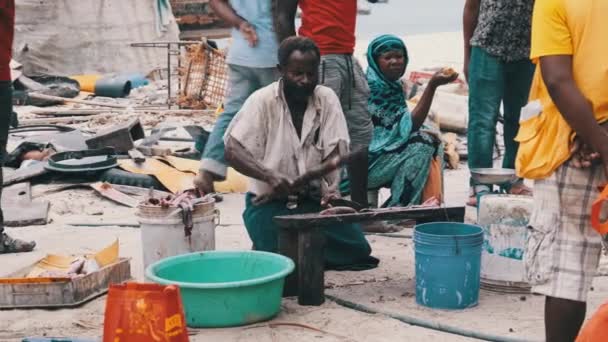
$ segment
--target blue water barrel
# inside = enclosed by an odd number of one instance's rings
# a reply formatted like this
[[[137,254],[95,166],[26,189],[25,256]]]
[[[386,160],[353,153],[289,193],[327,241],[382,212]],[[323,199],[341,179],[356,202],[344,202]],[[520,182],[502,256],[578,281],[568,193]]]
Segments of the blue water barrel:
[[[415,227],[414,236],[416,275],[416,300],[418,304],[432,308],[447,309],[464,309],[478,305],[480,281],[480,272],[482,245],[484,239],[483,230],[478,226],[459,223],[441,222],[419,225]]]
[[[95,95],[99,96],[115,98],[121,98],[126,97],[130,94],[132,87],[131,81],[126,77],[118,75],[114,75],[101,78],[95,82]]]
[[[137,73],[128,73],[119,75],[127,79],[131,82],[131,86],[133,90],[134,89],[145,86],[149,84],[149,80],[145,77],[145,75]]]

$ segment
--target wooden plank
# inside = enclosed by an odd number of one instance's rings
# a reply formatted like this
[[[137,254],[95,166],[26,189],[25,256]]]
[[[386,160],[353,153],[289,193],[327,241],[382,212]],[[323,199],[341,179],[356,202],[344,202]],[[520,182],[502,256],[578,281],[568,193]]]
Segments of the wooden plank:
[[[2,207],[13,206],[20,203],[30,203],[32,199],[31,188],[29,182],[22,182],[24,183],[19,183],[6,187],[2,189],[2,198],[1,203]]]
[[[122,227],[133,227],[137,228],[141,226],[138,221],[129,221],[125,220],[121,221],[117,219],[115,220],[110,219],[105,221],[102,217],[99,221],[95,222],[93,217],[85,221],[81,220],[73,219],[67,220],[64,224],[77,227],[111,227],[115,226]]]
[[[82,116],[58,117],[30,119],[23,119],[19,121],[20,124],[25,126],[30,125],[59,124],[67,124],[72,123],[85,122],[90,121],[94,119],[108,118],[117,115],[113,114],[96,114],[98,115]],[[130,113],[128,114],[123,114],[120,116],[129,116],[134,115]]]
[[[299,231],[298,242],[299,246],[298,257],[299,270],[298,271],[298,303],[301,305],[319,306],[323,304],[325,299],[324,292],[324,261],[325,237],[321,228],[313,228]]]
[[[13,227],[17,227],[35,225],[46,225],[47,223],[49,206],[50,205],[48,201],[35,201],[37,202],[21,203],[17,203],[3,207],[4,221],[5,226]]]
[[[278,216],[273,219],[280,227],[290,229],[301,229],[307,226],[315,226],[324,227],[340,223],[351,223],[375,221],[396,220],[403,220],[408,219],[417,221],[418,223],[443,221],[454,222],[464,222],[465,207],[443,207],[439,208],[435,207],[420,207],[418,208],[400,208],[378,209],[351,214],[333,215],[322,216],[316,213],[284,216]]]
[[[104,108],[106,109],[66,109],[44,110],[35,110],[30,113],[40,116],[88,116],[100,114],[108,114],[112,112],[120,112],[113,109]]]
[[[138,206],[140,202],[139,200],[123,193],[113,188],[111,184],[107,183],[98,182],[91,185],[91,189],[92,188],[98,193],[102,196],[115,202],[129,207],[134,208]]]
[[[38,277],[36,278],[0,278],[0,284],[21,284],[42,283],[68,282],[72,279],[68,277]]]
[[[290,297],[298,295],[298,280],[299,264],[298,260],[299,256],[298,247],[298,232],[294,230],[279,229],[278,236],[278,250],[280,254],[289,258],[294,262],[295,268],[293,272],[286,277],[283,294],[283,297]]]
[[[163,197],[172,196],[172,194],[168,192],[152,189],[130,186],[123,185],[111,184],[113,188],[119,191],[128,195],[147,198],[151,195],[155,198],[159,198]]]
[[[45,162],[40,162],[25,168],[21,168],[16,170],[8,176],[3,179],[3,185],[5,186],[21,182],[44,174],[48,172],[44,167],[48,164]]]
[[[105,293],[111,284],[119,284],[131,278],[130,267],[130,260],[124,258],[116,263],[105,267],[96,272],[92,273],[81,278],[75,278],[73,281],[73,294],[75,303],[80,303],[100,292]]]
[[[67,282],[54,282],[42,283],[38,282],[24,283],[0,283],[0,309],[29,308],[66,308],[79,306],[89,301],[106,293],[110,284],[117,284],[125,281],[131,279],[130,259],[126,258],[121,258],[118,262],[107,266],[96,272],[86,275],[83,277],[71,279]]]
[[[102,102],[97,101],[81,100],[70,98],[66,98],[55,96],[48,95],[37,93],[30,93],[29,95],[31,98],[43,100],[56,101],[63,103],[73,103],[84,104],[94,106],[99,106],[104,107],[126,109],[128,106],[118,104]]]
[[[79,188],[89,188],[92,183],[72,183],[68,184],[50,184],[36,185],[32,187],[32,197],[35,198],[45,195],[66,190],[74,189]]]
[[[79,116],[90,116],[102,114],[111,114],[116,115],[125,113],[120,109],[105,108],[105,109],[88,109],[54,109],[34,110],[30,113],[40,116],[55,116],[59,117],[72,116],[76,117]],[[146,113],[151,113],[172,114],[186,116],[200,115],[205,116],[213,116],[216,111],[204,109],[174,109],[146,107],[135,107],[131,111]]]

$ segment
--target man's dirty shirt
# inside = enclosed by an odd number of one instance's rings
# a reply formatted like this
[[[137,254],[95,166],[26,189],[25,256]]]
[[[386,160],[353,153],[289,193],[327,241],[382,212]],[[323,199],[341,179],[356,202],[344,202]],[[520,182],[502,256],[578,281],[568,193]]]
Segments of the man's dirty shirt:
[[[230,124],[224,137],[226,143],[230,136],[235,139],[248,151],[267,168],[281,173],[293,180],[311,168],[320,165],[337,147],[341,156],[348,152],[349,138],[346,121],[338,98],[331,89],[323,86],[317,86],[309,101],[304,116],[301,135],[300,139],[292,122],[290,111],[283,93],[282,82],[278,81],[252,94]],[[250,178],[249,187],[250,192],[257,195],[268,193],[271,188],[264,182]],[[330,177],[339,177],[338,171]],[[324,188],[319,181],[315,186]]]

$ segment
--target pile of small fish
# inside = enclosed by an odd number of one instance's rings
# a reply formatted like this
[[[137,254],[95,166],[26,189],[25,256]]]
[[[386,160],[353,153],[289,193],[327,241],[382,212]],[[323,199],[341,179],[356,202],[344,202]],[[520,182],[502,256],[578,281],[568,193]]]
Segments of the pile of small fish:
[[[188,190],[175,195],[171,195],[158,199],[153,197],[153,190],[145,203],[147,205],[160,206],[163,208],[167,208],[178,207],[175,211],[168,215],[171,216],[181,212],[182,218],[184,224],[185,236],[187,237],[191,236],[193,225],[192,213],[195,205],[206,202],[212,199],[214,194],[209,194],[200,198],[197,191],[193,190]]]
[[[366,208],[358,211],[357,209],[352,206],[348,206],[349,201],[342,200],[341,203],[344,203],[348,205],[336,206],[333,206],[329,204],[329,208],[324,210],[319,213],[320,216],[339,215],[351,214],[373,212],[386,211],[387,209],[372,209]],[[432,197],[420,205],[411,206],[407,207],[413,209],[417,208],[421,208],[440,207],[441,205],[440,201],[434,197]]]

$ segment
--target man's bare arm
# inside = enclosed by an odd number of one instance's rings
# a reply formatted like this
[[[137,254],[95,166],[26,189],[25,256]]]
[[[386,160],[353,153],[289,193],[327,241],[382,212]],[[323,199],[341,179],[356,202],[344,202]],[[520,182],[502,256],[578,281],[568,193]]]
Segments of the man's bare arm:
[[[225,147],[225,157],[227,162],[236,170],[244,175],[264,182],[270,185],[274,194],[281,196],[286,196],[291,190],[292,181],[279,173],[265,167],[238,141],[231,136],[227,141]]]
[[[464,72],[464,76],[468,79],[468,70],[470,58],[471,50],[471,46],[470,42],[473,36],[475,30],[477,26],[480,7],[480,0],[466,0],[466,1],[463,13],[463,27],[464,49],[464,64],[463,68]]]
[[[556,56],[540,57],[540,65],[542,76],[553,101],[566,121],[573,129],[581,140],[592,148],[595,152],[599,153],[604,165],[606,171],[608,174],[608,135],[595,118],[592,105],[590,101],[586,99],[578,87],[574,79],[572,69],[572,56],[568,55],[560,55]]]
[[[273,13],[275,30],[280,43],[281,42],[288,37],[296,35],[295,26],[295,20],[298,4],[298,0],[273,0]]]
[[[234,9],[233,9],[228,0],[211,0],[210,5],[216,15],[232,27],[239,29],[240,25],[244,22],[246,22],[246,20],[238,15]]]
[[[321,190],[325,193],[338,192],[339,186],[341,180],[340,173],[340,169],[336,169],[335,171],[329,173],[323,177],[323,181],[326,188]],[[336,146],[332,152],[327,156],[323,162],[324,163],[329,160],[345,155],[348,150],[347,145],[344,141],[340,141]]]
[[[249,43],[249,45],[253,47],[257,45],[258,37],[255,28],[246,20],[237,14],[233,7],[230,4],[228,0],[211,0],[210,3],[211,7],[215,13],[224,21],[240,31]]]

